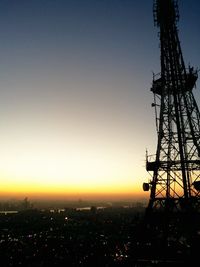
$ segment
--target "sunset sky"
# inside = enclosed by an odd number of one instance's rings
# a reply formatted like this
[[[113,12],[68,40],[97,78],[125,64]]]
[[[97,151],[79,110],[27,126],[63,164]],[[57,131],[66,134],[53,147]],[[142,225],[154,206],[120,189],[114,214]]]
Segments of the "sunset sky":
[[[156,136],[154,112],[151,106],[153,98],[150,91],[152,74],[160,71],[158,29],[153,26],[152,0],[20,0],[14,1],[0,0],[0,196],[10,197],[18,195],[23,196],[48,196],[52,195],[70,197],[97,195],[115,195],[132,198],[141,195],[148,198],[150,194],[142,192],[142,182],[148,180],[149,176],[145,169],[145,150],[148,149],[150,154],[154,154],[156,150]],[[195,67],[200,67],[200,15],[200,1],[181,0],[179,5],[180,11],[179,33],[185,61]],[[194,92],[198,105],[200,105],[199,81]]]

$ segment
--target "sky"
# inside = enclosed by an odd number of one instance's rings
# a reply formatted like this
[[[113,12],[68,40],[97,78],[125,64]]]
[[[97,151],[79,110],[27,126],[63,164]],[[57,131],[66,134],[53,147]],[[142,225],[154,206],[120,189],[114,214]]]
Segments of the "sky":
[[[25,196],[36,197],[79,198],[100,196],[101,197],[131,198],[140,197],[148,198],[150,194],[142,192],[142,183],[150,178],[145,168],[145,152],[148,148],[149,154],[155,154],[157,143],[154,112],[151,106],[153,99],[150,90],[152,79],[152,74],[160,71],[160,58],[158,29],[154,27],[152,9],[153,1],[147,0],[16,0],[0,0],[0,193],[1,197]],[[200,66],[199,42],[200,15],[200,2],[193,0],[181,0],[179,4],[180,13],[179,32],[185,63],[189,63],[196,68]],[[194,92],[198,104],[200,104],[199,82]]]

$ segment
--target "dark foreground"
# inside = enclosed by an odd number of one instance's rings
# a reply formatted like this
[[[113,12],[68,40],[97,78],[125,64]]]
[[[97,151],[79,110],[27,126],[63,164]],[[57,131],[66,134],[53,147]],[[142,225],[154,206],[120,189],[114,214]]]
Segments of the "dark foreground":
[[[198,237],[189,243],[185,239],[175,240],[171,239],[166,246],[159,237],[159,230],[149,240],[145,238],[145,234],[142,230],[144,210],[135,208],[108,208],[99,210],[94,209],[78,211],[71,209],[59,212],[42,211],[34,210],[20,212],[17,214],[0,214],[0,266],[22,266],[26,267],[39,266],[37,267],[64,266],[104,267],[121,266],[135,267],[146,266],[176,266],[191,265],[191,261],[194,259],[199,247]]]

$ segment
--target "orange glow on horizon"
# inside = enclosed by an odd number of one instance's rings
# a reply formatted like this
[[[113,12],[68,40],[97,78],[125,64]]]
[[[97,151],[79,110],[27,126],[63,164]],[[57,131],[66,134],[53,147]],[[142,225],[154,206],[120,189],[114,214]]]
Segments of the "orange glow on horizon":
[[[88,201],[92,200],[97,201],[131,201],[144,200],[148,200],[148,196],[147,195],[142,193],[141,194],[133,193],[135,194],[127,193],[126,194],[120,193],[96,193],[96,194],[91,192],[89,193],[87,192],[83,193],[58,193],[52,192],[54,193],[46,192],[10,192],[0,191],[0,200],[3,199],[7,200],[10,199],[17,199],[21,200],[25,198],[27,196],[30,201],[37,200],[46,201],[50,200],[63,201],[77,201],[79,200]]]
[[[73,184],[67,185],[56,183],[54,180],[54,183],[45,184],[45,180],[41,180],[40,183],[33,183],[33,180],[20,183],[18,178],[15,182],[11,179],[5,179],[1,187],[0,194],[0,198],[12,198],[10,197],[22,198],[26,197],[36,199],[69,199],[77,199],[81,198],[86,199],[121,199],[125,199],[146,198],[147,194],[143,193],[140,187],[136,188],[132,182],[132,186],[129,184],[119,184],[113,185],[113,183],[101,184],[97,182],[90,185],[88,184],[79,184],[81,185]]]
[[[140,189],[136,190],[136,188],[130,188],[130,186],[118,186],[114,187],[113,185],[106,186],[100,185],[102,186],[85,186],[81,185],[79,186],[47,185],[42,185],[33,184],[35,185],[27,184],[22,184],[12,183],[14,184],[10,184],[4,185],[1,189],[0,194],[3,195],[10,195],[8,194],[15,195],[13,194],[20,195],[42,195],[40,196],[47,195],[51,196],[55,195],[59,196],[59,195],[63,196],[86,195],[121,195],[126,196],[124,195],[131,196],[139,195],[141,194]]]
[[[15,144],[5,147],[3,155],[5,156],[0,159],[0,185],[1,183],[0,196],[4,196],[17,195],[41,197],[53,197],[62,198],[81,196],[101,197],[108,196],[122,196],[127,198],[141,195],[142,192],[141,181],[135,179],[144,175],[139,175],[134,171],[132,154],[124,151],[122,147],[117,150],[110,146],[104,146],[102,147],[95,143],[95,146],[87,146],[73,143],[69,144],[62,141],[52,142],[56,140],[46,140],[42,139],[44,142],[38,139],[32,140],[32,144],[26,147],[20,146],[22,140],[20,138]]]

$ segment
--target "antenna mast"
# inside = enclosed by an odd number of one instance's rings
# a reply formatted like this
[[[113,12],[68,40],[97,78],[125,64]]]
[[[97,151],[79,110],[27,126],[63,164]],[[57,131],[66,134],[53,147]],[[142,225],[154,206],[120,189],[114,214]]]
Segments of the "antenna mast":
[[[160,210],[169,212],[182,211],[200,210],[200,113],[192,91],[195,86],[198,77],[197,71],[190,67],[186,69],[178,35],[177,24],[179,20],[178,3],[174,0],[155,0],[153,6],[154,24],[159,28],[160,44],[160,55],[161,72],[153,77],[152,87],[151,90],[154,96],[154,102],[152,105],[156,110],[157,136],[158,140],[157,145],[156,155],[152,156],[147,155],[146,164],[146,170],[152,174],[152,180],[148,183],[143,183],[144,192],[150,190],[150,198],[147,210],[151,213]]]

